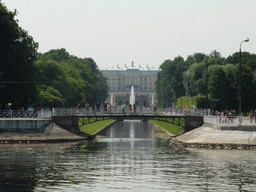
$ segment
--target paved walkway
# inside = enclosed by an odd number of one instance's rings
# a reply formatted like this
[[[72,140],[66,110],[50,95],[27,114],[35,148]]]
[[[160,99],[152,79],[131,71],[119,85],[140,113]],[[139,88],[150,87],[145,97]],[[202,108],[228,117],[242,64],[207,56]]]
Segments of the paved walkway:
[[[252,146],[256,145],[256,132],[252,131],[243,131],[235,130],[237,131],[229,130],[217,130],[213,128],[209,125],[202,125],[204,126],[195,129],[191,131],[178,136],[177,136],[170,141],[176,143],[178,142],[186,146],[210,145],[221,145],[228,146],[226,145],[236,146],[241,145]]]

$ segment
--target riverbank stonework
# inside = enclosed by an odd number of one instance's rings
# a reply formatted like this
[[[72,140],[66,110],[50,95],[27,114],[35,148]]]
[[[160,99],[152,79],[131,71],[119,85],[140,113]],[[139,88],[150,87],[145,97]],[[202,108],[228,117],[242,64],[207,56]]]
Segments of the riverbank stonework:
[[[98,130],[92,134],[91,133],[88,137],[88,139],[93,139],[97,136],[99,135],[106,129],[116,122],[117,121],[114,121],[110,123],[102,128]]]
[[[172,137],[170,141],[170,145],[172,146],[185,147],[198,148],[221,149],[256,149],[256,132],[251,131],[247,131],[235,130],[237,131],[229,130],[219,130],[215,129],[209,125],[206,124],[202,126],[193,130],[175,137]]]
[[[158,125],[154,123],[149,120],[148,119],[148,123],[152,125],[153,127],[157,132],[152,135],[158,138],[165,139],[167,140],[172,138],[171,137],[175,136],[173,135],[166,130],[161,127]]]
[[[46,127],[50,125],[52,122],[51,120],[47,119],[26,118],[25,118],[2,118],[0,121],[0,132],[21,132],[25,133],[30,132],[39,132],[43,133],[45,131]]]
[[[0,144],[5,144],[24,143],[39,143],[68,142],[84,140],[88,140],[87,139],[89,135],[75,129],[66,130],[59,126],[54,123],[52,123],[46,127],[45,131],[41,133],[35,132],[26,132],[28,133],[20,132],[2,132],[0,135]]]
[[[93,139],[103,131],[117,121],[113,121],[115,122],[110,123],[92,134],[87,134],[81,131],[76,128],[72,128],[71,126],[68,126],[68,128],[63,127],[53,123],[48,124],[48,126],[39,132],[35,129],[27,131],[22,131],[15,129],[2,129],[4,130],[0,135],[0,144],[11,144],[20,143],[18,144],[24,143],[28,144],[33,143],[52,143],[65,142],[69,142],[85,140],[89,140]]]

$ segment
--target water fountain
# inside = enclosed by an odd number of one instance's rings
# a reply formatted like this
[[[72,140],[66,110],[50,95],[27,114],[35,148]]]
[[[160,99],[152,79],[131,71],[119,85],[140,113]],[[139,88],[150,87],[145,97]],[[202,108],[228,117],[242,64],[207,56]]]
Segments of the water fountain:
[[[135,99],[134,88],[132,85],[131,90],[131,92],[129,104],[131,104],[133,106],[134,103],[135,105]]]

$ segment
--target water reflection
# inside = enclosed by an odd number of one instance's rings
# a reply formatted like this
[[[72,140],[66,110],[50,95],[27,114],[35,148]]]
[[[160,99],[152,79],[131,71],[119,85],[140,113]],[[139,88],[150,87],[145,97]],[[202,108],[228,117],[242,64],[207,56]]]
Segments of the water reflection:
[[[253,191],[256,186],[255,160],[256,156],[255,151],[210,150],[174,148],[170,147],[168,142],[157,138],[153,137],[154,129],[145,122],[133,121],[129,122],[118,122],[103,133],[101,137],[92,142],[59,144],[21,145],[3,145],[0,149],[0,191],[100,191]]]

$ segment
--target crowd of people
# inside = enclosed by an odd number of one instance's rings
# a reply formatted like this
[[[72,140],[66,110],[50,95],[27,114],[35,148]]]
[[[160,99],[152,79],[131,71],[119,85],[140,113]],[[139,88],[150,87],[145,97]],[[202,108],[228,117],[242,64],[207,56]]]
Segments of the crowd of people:
[[[127,114],[125,113],[132,114],[142,113],[142,111],[144,107],[145,106],[141,105],[138,107],[137,108],[136,104],[127,104],[125,103],[120,106],[117,106],[116,103],[112,106],[111,103],[107,102],[103,103],[101,103],[93,104],[85,103],[84,107],[79,103],[77,106],[76,112],[79,113],[84,113],[85,110],[85,113],[103,113],[101,114],[108,113],[120,113]],[[153,112],[156,112],[156,104],[153,104],[152,107]]]
[[[88,113],[92,113],[90,112],[96,113],[100,112],[101,113],[111,113],[111,108],[112,110],[116,108],[116,105],[113,106],[112,107],[110,103],[105,102],[103,105],[103,103],[99,104],[100,103],[95,104],[91,104],[91,106],[89,103],[85,103],[84,108],[85,108],[85,112]],[[80,104],[80,102],[77,106],[77,113],[81,113],[82,108]]]
[[[11,118],[16,117],[42,117],[46,115],[46,113],[49,117],[49,113],[47,112],[51,112],[50,108],[48,107],[44,107],[40,108],[38,107],[34,108],[33,105],[30,105],[30,106],[26,108],[18,106],[13,105],[10,103],[9,103],[4,107],[3,108],[1,104],[0,107],[0,117]]]
[[[0,104],[0,110],[11,111],[25,111],[29,112],[40,111],[50,111],[50,108],[48,107],[33,107],[33,105],[30,105],[30,106],[26,108],[24,107],[16,106],[10,103],[6,104],[3,108],[3,106],[4,105]]]

